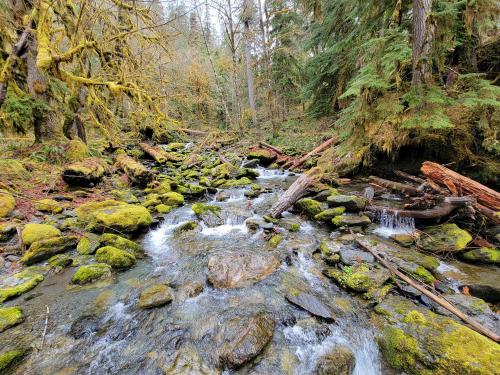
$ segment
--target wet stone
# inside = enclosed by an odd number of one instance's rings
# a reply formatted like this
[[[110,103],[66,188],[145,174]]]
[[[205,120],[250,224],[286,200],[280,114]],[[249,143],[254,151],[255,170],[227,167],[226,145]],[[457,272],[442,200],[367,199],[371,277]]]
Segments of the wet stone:
[[[347,265],[353,265],[361,262],[372,263],[376,260],[372,254],[362,251],[349,249],[340,249],[340,258],[341,262]]]
[[[99,330],[101,325],[101,321],[99,317],[95,315],[84,315],[77,319],[71,326],[69,331],[69,335],[76,339],[80,339],[91,335]]]
[[[288,294],[284,297],[291,303],[307,311],[313,315],[324,319],[330,321],[335,321],[336,317],[331,308],[323,301],[317,297],[311,294],[295,290]]]
[[[349,375],[353,372],[355,365],[355,357],[353,352],[348,347],[342,346],[336,346],[330,350],[318,360],[315,375]]]
[[[140,295],[138,304],[140,308],[147,309],[162,306],[172,301],[172,292],[171,288],[164,284],[159,284],[150,287],[144,290]]]

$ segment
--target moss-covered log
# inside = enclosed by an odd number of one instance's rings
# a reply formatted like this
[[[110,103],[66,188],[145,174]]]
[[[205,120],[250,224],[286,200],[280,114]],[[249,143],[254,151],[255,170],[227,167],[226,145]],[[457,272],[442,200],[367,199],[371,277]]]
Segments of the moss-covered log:
[[[68,184],[74,186],[88,186],[93,185],[100,182],[105,173],[105,169],[103,161],[95,158],[91,158],[80,162],[70,164],[65,167],[63,171],[62,176],[63,180]]]
[[[117,166],[125,172],[132,183],[139,186],[145,186],[153,180],[155,176],[154,172],[146,168],[146,167],[127,155],[122,154],[117,156],[116,160],[117,162]]]
[[[168,161],[169,159],[167,154],[164,150],[159,147],[152,146],[146,143],[140,143],[139,145],[143,151],[147,154],[157,162],[161,164],[162,164]]]

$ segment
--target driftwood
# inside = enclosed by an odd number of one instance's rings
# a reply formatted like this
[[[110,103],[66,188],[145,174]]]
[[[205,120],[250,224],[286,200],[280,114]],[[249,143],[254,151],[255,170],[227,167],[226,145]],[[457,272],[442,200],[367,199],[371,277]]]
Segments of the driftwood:
[[[475,181],[441,165],[427,161],[422,164],[421,170],[423,174],[439,184],[445,186],[454,194],[460,193],[475,196],[479,204],[495,211],[500,211],[500,193],[497,192]]]
[[[393,274],[410,285],[447,310],[468,324],[475,330],[480,333],[496,342],[500,342],[500,336],[485,327],[472,318],[462,312],[445,299],[431,292],[424,286],[401,272],[394,266],[384,259],[374,250],[369,248],[356,238],[353,233],[353,236],[357,244],[363,249],[369,252],[385,267]]]
[[[282,212],[286,210],[290,207],[306,192],[307,188],[319,181],[321,179],[322,173],[321,169],[319,167],[315,167],[300,176],[287,190],[281,197],[272,207],[270,211],[270,217],[276,218],[280,216]]]
[[[297,160],[293,160],[284,165],[284,168],[294,169],[299,167],[303,164],[310,158],[315,155],[320,153],[335,143],[339,141],[337,137],[333,137],[324,142],[313,150]]]
[[[380,178],[375,176],[370,176],[369,178],[370,182],[388,189],[392,191],[402,192],[403,194],[412,196],[421,195],[422,191],[415,187],[414,186]]]
[[[168,161],[168,156],[166,152],[162,149],[159,147],[152,146],[146,143],[139,143],[140,148],[147,154],[157,162],[161,164],[162,164]]]
[[[148,169],[129,156],[122,154],[117,156],[117,166],[125,172],[132,183],[141,186],[145,186],[153,180],[155,176],[154,172]]]
[[[396,208],[372,205],[365,208],[370,211],[377,211],[379,212],[384,211],[398,216],[399,217],[409,217],[417,219],[433,219],[443,217],[449,215],[455,208],[462,207],[475,203],[475,198],[470,196],[465,197],[446,197],[442,203],[430,209],[422,210],[402,210]]]

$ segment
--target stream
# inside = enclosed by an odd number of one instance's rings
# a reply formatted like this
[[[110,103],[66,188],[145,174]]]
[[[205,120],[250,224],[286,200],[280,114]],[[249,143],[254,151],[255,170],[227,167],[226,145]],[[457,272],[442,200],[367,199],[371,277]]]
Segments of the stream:
[[[375,339],[376,329],[370,321],[366,303],[343,290],[321,274],[324,264],[313,255],[321,240],[329,237],[330,230],[289,212],[285,213],[285,221],[300,223],[300,230],[286,234],[288,238],[275,249],[269,247],[262,229],[251,233],[244,222],[250,218],[261,217],[297,177],[281,171],[260,169],[258,181],[267,192],[253,199],[245,198],[245,189],[219,190],[215,195],[207,196],[205,202],[221,207],[221,221],[214,226],[200,225],[195,230],[179,233],[176,229],[184,223],[196,219],[189,203],[167,214],[159,226],[148,231],[139,239],[147,255],[130,270],[117,274],[112,281],[103,281],[87,286],[71,286],[70,279],[74,271],[70,268],[48,276],[39,286],[16,301],[24,310],[27,321],[7,331],[8,339],[27,343],[34,342],[36,348],[16,370],[16,374],[307,374],[313,374],[319,357],[336,345],[348,346],[355,355],[354,375],[390,374],[394,372],[384,368]],[[218,363],[216,339],[219,331],[228,321],[261,313],[269,313],[275,322],[273,337],[261,354],[235,371]],[[232,289],[216,289],[207,282],[207,266],[209,257],[215,254],[240,253],[265,254],[276,253],[282,262],[279,269],[263,280],[242,288]],[[334,323],[314,318],[307,312],[289,303],[283,296],[292,288],[299,288],[317,297],[333,309],[337,318]],[[174,302],[160,308],[144,310],[137,307],[138,296],[144,288],[159,283],[168,283],[174,291]],[[42,337],[47,316],[46,305],[49,309],[47,331],[42,347]],[[7,338],[5,333],[0,336],[0,343]]]

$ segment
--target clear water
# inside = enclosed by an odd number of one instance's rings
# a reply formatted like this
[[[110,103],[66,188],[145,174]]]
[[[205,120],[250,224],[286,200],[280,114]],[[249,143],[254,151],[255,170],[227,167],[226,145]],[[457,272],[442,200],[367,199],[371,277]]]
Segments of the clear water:
[[[412,234],[415,230],[415,222],[414,218],[405,217],[401,217],[397,215],[397,211],[395,214],[389,213],[385,209],[382,211],[377,213],[377,217],[376,218],[380,225],[374,230],[374,233],[382,237],[387,238],[395,234]]]

